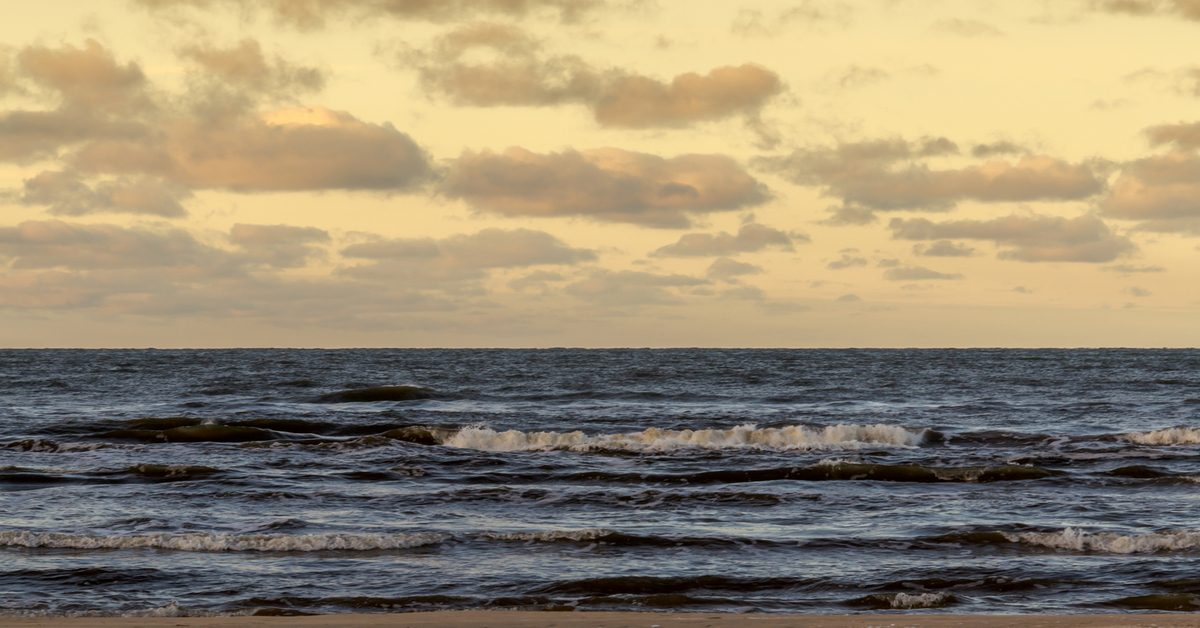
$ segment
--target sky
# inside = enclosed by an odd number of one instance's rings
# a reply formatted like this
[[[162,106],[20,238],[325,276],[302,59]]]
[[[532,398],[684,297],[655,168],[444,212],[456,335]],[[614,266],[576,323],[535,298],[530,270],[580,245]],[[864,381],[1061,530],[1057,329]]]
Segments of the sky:
[[[9,4],[0,25],[0,347],[1196,347],[1200,339],[1200,0],[688,0],[43,0]]]

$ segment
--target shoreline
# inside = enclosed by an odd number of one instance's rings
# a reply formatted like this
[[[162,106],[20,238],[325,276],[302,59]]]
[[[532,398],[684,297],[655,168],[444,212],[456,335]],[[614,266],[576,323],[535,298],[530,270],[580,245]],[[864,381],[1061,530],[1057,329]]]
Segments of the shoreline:
[[[0,617],[0,627],[77,628],[110,628],[135,626],[149,628],[280,628],[434,628],[443,627],[466,628],[1008,628],[1200,628],[1200,614],[1172,613],[1077,615],[970,615],[893,613],[841,615],[804,614],[740,614],[587,611],[582,612],[508,611],[473,610],[367,614],[358,613],[280,617],[276,616],[190,617]]]

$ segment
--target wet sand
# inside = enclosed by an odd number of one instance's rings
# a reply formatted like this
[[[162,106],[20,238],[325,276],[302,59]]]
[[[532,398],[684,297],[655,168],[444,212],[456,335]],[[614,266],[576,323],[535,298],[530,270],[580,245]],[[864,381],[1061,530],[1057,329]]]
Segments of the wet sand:
[[[296,617],[138,618],[0,618],[0,628],[133,628],[436,628],[444,627],[463,628],[993,628],[1010,627],[1033,628],[1200,628],[1200,614],[1014,615],[915,615],[903,614],[817,615],[777,615],[677,613],[591,612],[558,613],[510,611],[445,611],[389,614],[338,614]]]

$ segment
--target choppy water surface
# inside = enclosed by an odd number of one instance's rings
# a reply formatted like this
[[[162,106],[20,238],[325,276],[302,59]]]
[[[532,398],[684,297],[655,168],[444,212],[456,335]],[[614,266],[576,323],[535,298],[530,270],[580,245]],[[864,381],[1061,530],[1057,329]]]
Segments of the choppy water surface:
[[[231,350],[223,351],[0,351],[0,614],[151,614],[383,612],[471,608],[797,612],[900,611],[990,613],[1200,610],[1200,351],[838,350],[365,350],[359,351]]]

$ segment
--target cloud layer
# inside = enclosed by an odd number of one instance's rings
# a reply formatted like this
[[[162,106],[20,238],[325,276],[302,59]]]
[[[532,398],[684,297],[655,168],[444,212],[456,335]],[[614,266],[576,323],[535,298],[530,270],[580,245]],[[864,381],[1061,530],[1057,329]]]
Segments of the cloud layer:
[[[484,107],[501,106],[545,106],[572,103],[587,106],[600,126],[625,128],[684,127],[694,123],[741,115],[754,125],[764,105],[784,88],[778,74],[755,64],[718,67],[704,74],[686,73],[665,81],[618,69],[598,69],[576,55],[546,55],[538,41],[513,25],[484,23],[464,27],[442,36],[429,51],[408,51],[400,57],[404,64],[417,66],[424,88],[461,105]],[[470,54],[483,50],[493,57],[485,61],[474,61]]]
[[[958,154],[958,146],[945,138],[928,138],[917,143],[898,139],[846,143],[835,146],[797,150],[787,157],[765,161],[795,183],[822,187],[824,195],[841,198],[845,205],[877,210],[917,209],[946,211],[965,199],[987,202],[1055,201],[1084,199],[1104,190],[1104,176],[1086,163],[1073,164],[1047,156],[1025,156],[1013,162],[999,158],[957,169],[933,169],[923,160]],[[854,224],[862,218],[856,216],[834,217],[839,222]]]
[[[233,10],[244,14],[250,11],[262,11],[268,13],[279,23],[303,29],[323,28],[330,19],[375,19],[385,17],[407,20],[445,21],[474,18],[481,14],[489,14],[520,17],[543,12],[557,15],[562,21],[573,21],[589,11],[605,6],[604,0],[133,0],[137,5],[157,11],[185,8]]]
[[[509,215],[548,216],[583,216],[603,221],[630,223],[653,227],[678,228],[690,225],[690,215],[755,206],[769,198],[765,187],[729,158],[719,155],[683,155],[671,158],[613,148],[540,154],[514,147],[501,153],[468,151],[450,162],[440,188],[448,197],[463,199],[474,208]]]
[[[1077,262],[1096,263],[1109,262],[1136,249],[1132,241],[1125,237],[1114,234],[1103,221],[1093,216],[1085,215],[1070,219],[1059,217],[1031,215],[1012,215],[991,220],[966,220],[935,222],[923,218],[907,219],[893,219],[889,224],[894,238],[908,240],[932,240],[967,239],[992,241],[999,246],[1013,247],[998,252],[997,258],[1033,262]]]

